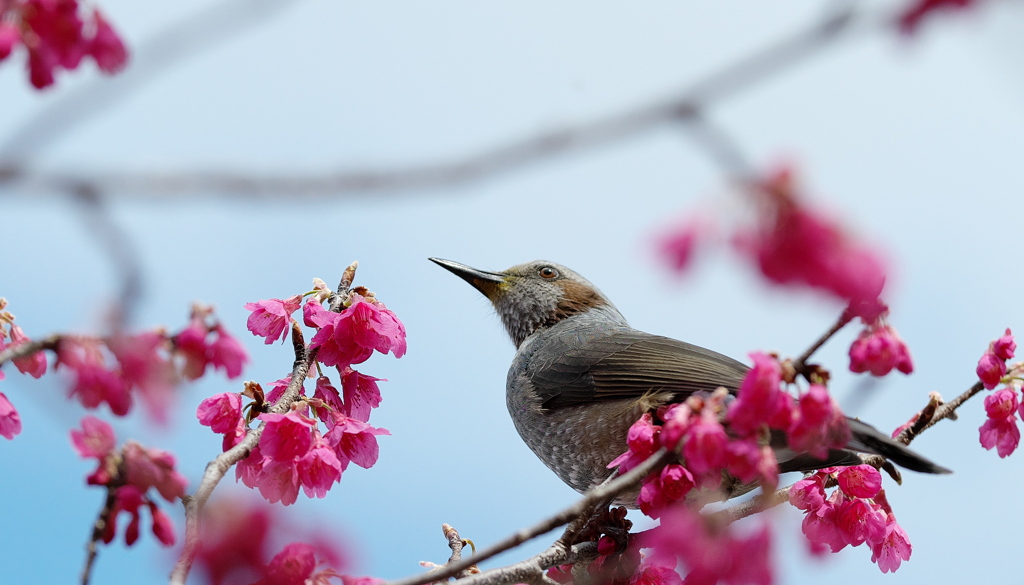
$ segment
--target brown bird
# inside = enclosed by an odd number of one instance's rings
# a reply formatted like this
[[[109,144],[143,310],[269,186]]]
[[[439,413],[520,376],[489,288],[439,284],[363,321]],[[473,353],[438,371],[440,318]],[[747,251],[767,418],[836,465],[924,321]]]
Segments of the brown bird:
[[[691,344],[633,329],[610,301],[586,279],[562,265],[540,260],[518,265],[501,272],[482,271],[448,260],[429,258],[481,291],[492,303],[517,349],[506,382],[507,407],[519,434],[534,453],[568,485],[582,493],[604,481],[610,474],[607,464],[626,450],[627,429],[645,413],[654,413],[661,406],[682,401],[694,393],[710,393],[721,386],[735,394],[749,367],[718,353]],[[773,433],[771,444],[778,460],[780,472],[801,471],[862,463],[858,453],[876,453],[907,469],[929,473],[950,473],[859,420],[848,419],[852,436],[845,449],[831,449],[824,460],[787,449],[784,433]],[[755,486],[733,480],[722,483],[725,498],[745,493]],[[636,507],[636,491],[619,497],[618,504]]]

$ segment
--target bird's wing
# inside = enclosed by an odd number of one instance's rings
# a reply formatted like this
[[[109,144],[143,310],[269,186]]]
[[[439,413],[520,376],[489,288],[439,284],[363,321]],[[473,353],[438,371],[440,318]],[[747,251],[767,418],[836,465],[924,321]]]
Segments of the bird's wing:
[[[626,328],[567,331],[551,338],[535,356],[530,369],[533,386],[544,408],[558,408],[601,400],[637,398],[650,393],[672,392],[674,401],[681,401],[694,392],[712,391],[721,385],[735,392],[748,368],[736,360],[691,344]]]

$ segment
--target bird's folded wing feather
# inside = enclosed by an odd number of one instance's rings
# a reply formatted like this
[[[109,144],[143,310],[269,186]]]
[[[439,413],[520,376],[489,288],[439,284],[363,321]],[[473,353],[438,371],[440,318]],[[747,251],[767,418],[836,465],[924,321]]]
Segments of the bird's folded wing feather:
[[[676,401],[681,401],[693,392],[710,391],[723,386],[735,392],[748,368],[736,360],[691,344],[626,328],[597,330],[569,331],[551,338],[537,354],[531,365],[531,380],[545,409],[558,408],[602,400],[637,398],[653,392],[672,392]]]

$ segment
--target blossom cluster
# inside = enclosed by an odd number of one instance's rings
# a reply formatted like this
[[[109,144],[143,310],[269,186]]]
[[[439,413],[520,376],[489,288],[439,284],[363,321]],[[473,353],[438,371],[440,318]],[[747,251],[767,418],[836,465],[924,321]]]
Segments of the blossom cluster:
[[[904,374],[913,373],[913,365],[909,350],[894,328],[885,321],[889,311],[883,305],[875,319],[863,319],[865,326],[849,349],[850,370],[855,373],[869,372],[875,376],[885,376],[895,369]]]
[[[70,434],[73,447],[82,458],[97,460],[97,467],[86,479],[87,484],[107,487],[114,490],[115,500],[106,520],[101,538],[107,545],[116,537],[118,516],[123,512],[131,517],[123,535],[129,547],[137,541],[140,533],[141,508],[148,508],[152,520],[151,531],[164,546],[173,546],[176,540],[173,522],[159,507],[149,492],[151,487],[168,502],[172,503],[184,496],[187,480],[175,470],[175,459],[169,452],[145,447],[129,439],[118,451],[113,430],[105,421],[87,415],[81,422],[82,429],[73,429]]]
[[[774,489],[778,481],[778,462],[767,440],[771,429],[785,432],[790,450],[825,458],[829,449],[844,447],[849,439],[849,429],[844,416],[823,385],[813,383],[796,398],[784,389],[781,363],[774,357],[759,352],[750,355],[754,364],[745,377],[734,400],[723,388],[707,397],[692,396],[684,403],[672,405],[656,413],[663,424],[657,424],[649,413],[633,424],[627,434],[628,450],[609,464],[624,473],[649,457],[660,448],[679,450],[684,463],[668,465],[643,481],[637,504],[646,515],[656,518],[667,505],[683,498],[694,488],[715,491],[722,488],[722,470],[743,484],[757,483]]]
[[[756,217],[753,226],[740,227],[733,236],[733,244],[742,255],[753,260],[762,275],[774,284],[807,287],[830,295],[847,303],[855,314],[869,321],[876,317],[877,301],[886,279],[885,267],[878,254],[843,231],[840,223],[803,203],[791,168],[781,167],[769,173],[751,192],[756,199]],[[662,237],[658,244],[660,254],[674,270],[680,271],[690,264],[696,246],[711,232],[704,221],[692,220]]]
[[[1005,334],[991,343],[978,362],[976,372],[983,386],[989,390],[994,390],[1001,383],[1005,385],[985,398],[984,405],[987,416],[985,423],[979,429],[981,446],[990,450],[995,447],[1000,457],[1006,457],[1015,451],[1020,441],[1020,432],[1017,419],[1018,413],[1024,419],[1024,408],[1018,396],[1024,381],[1024,365],[1018,364],[1009,369],[1006,362],[1014,357],[1016,346],[1011,330],[1006,328]]]
[[[245,583],[283,585],[326,584],[339,581],[347,585],[377,585],[383,581],[377,579],[351,577],[338,572],[346,563],[344,552],[335,543],[336,539],[323,532],[310,532],[297,525],[286,522],[272,507],[256,502],[243,502],[233,499],[214,502],[204,510],[201,544],[196,557],[196,563],[207,582],[213,585],[228,583]],[[278,553],[271,555],[271,551],[279,549]]]
[[[193,308],[189,325],[174,336],[161,329],[132,334],[118,333],[108,337],[77,335],[63,335],[55,342],[53,370],[66,370],[72,375],[68,393],[87,408],[95,409],[106,403],[113,415],[124,416],[130,412],[136,397],[140,398],[150,416],[159,422],[166,419],[173,396],[173,390],[183,378],[193,380],[203,375],[209,367],[223,369],[230,379],[237,378],[249,359],[243,347],[220,323],[212,319],[212,308],[196,304]],[[31,340],[14,321],[14,316],[3,309],[7,303],[0,298],[0,351],[15,349]],[[12,360],[21,373],[38,378],[46,373],[49,367],[45,351],[41,350]],[[0,394],[0,434],[10,439],[21,431],[21,423],[17,412],[6,397]]]
[[[334,483],[338,483],[350,462],[367,469],[376,463],[379,452],[376,436],[390,434],[386,429],[376,428],[368,423],[372,410],[380,405],[379,379],[356,371],[350,366],[366,361],[374,351],[401,356],[406,352],[405,327],[394,313],[363,288],[354,289],[345,299],[340,312],[326,310],[321,304],[332,296],[319,279],[310,299],[301,305],[301,294],[285,299],[270,299],[247,304],[249,331],[271,343],[283,338],[292,323],[292,314],[302,306],[303,323],[317,330],[309,344],[310,355],[316,355],[317,367],[332,366],[338,370],[341,392],[326,374],[318,376],[311,396],[307,395],[304,380],[295,381],[295,398],[288,404],[278,404],[293,381],[290,376],[274,382],[268,393],[256,382],[247,383],[245,392],[218,394],[203,401],[196,410],[200,423],[223,435],[222,447],[226,451],[244,441],[253,420],[260,420],[262,430],[257,443],[236,467],[236,479],[260,492],[271,503],[293,504],[297,499],[300,488],[309,497],[323,498]],[[242,396],[253,401],[243,410]]]
[[[7,0],[0,3],[0,61],[6,60],[20,45],[26,52],[30,83],[39,90],[54,84],[55,72],[60,69],[72,70],[77,68],[84,57],[91,57],[103,73],[112,74],[124,69],[129,54],[119,35],[97,8],[85,7],[76,0]]]
[[[865,543],[872,551],[871,559],[883,573],[894,571],[911,556],[912,547],[907,535],[897,522],[881,488],[881,474],[871,465],[859,465],[850,467],[823,469],[811,476],[797,482],[790,491],[790,503],[805,512],[802,529],[814,552],[825,552],[826,547],[834,553],[848,546],[855,547]],[[826,495],[826,486],[832,479],[839,485],[830,495]]]

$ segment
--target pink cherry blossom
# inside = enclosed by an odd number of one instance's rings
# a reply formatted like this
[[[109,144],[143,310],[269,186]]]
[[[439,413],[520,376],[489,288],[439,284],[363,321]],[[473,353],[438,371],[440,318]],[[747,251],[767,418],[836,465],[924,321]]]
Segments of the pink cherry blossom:
[[[850,347],[849,353],[850,359],[850,370],[855,373],[869,372],[875,376],[883,376],[895,369],[905,374],[910,374],[913,370],[913,364],[907,346],[892,327],[888,325],[872,324],[864,329]]]
[[[824,506],[826,495],[824,489],[824,479],[820,474],[816,474],[808,478],[797,481],[790,490],[789,495],[789,500],[791,504],[799,509],[809,512],[814,512]]]
[[[163,545],[169,547],[175,544],[176,538],[174,525],[170,518],[150,500],[149,507],[153,519],[152,532]]]
[[[796,451],[808,453],[815,457],[823,459],[827,456],[829,448],[842,448],[848,441],[850,432],[844,416],[824,386],[813,383],[799,399],[797,413],[788,432],[789,447]]]
[[[321,400],[328,408],[318,408],[316,411],[317,418],[326,424],[330,424],[334,421],[331,416],[331,412],[336,412],[347,413],[347,408],[345,403],[343,403],[340,393],[331,383],[330,379],[324,375],[317,378],[314,394],[314,398]]]
[[[382,353],[392,352],[396,357],[402,357],[406,350],[405,331],[404,326],[391,311],[378,302],[370,302],[360,295],[352,293],[352,305],[340,313],[313,309],[308,316],[309,320],[320,329],[310,342],[310,349],[319,348],[318,360],[325,365],[342,367],[363,362],[376,350]]]
[[[83,458],[95,458],[101,460],[114,451],[116,444],[116,438],[112,427],[107,423],[93,416],[84,416],[81,422],[82,430],[72,429],[70,433],[72,444],[77,453]]]
[[[267,403],[274,404],[278,401],[287,389],[291,381],[291,376],[290,374],[282,378],[271,383],[271,389],[266,394],[265,399]],[[304,386],[300,391],[300,395],[304,395]]]
[[[262,414],[258,417],[266,423],[259,442],[260,449],[263,455],[273,460],[284,461],[291,461],[298,457],[302,457],[308,453],[313,446],[313,439],[312,430],[315,426],[314,421],[303,416],[294,410],[285,414]]]
[[[247,320],[247,327],[255,336],[265,337],[265,344],[271,344],[279,339],[283,341],[291,319],[291,314],[300,308],[302,295],[296,295],[285,300],[277,299],[262,300],[254,303],[248,303],[243,307],[251,313]]]
[[[837,510],[836,523],[846,543],[852,546],[858,546],[866,542],[879,542],[883,539],[885,532],[885,516],[877,511],[863,499],[855,498],[842,503]]]
[[[13,360],[14,364],[21,373],[26,374],[38,379],[46,372],[47,364],[45,353],[40,350],[30,355]],[[10,329],[11,342],[8,347],[12,349],[31,341],[31,340],[18,325],[12,323]]]
[[[824,504],[815,510],[807,512],[802,523],[802,531],[812,545],[828,547],[834,553],[844,548],[848,543],[839,528],[837,522],[837,505],[833,498],[829,498]],[[841,492],[837,491],[832,494],[841,496]]]
[[[285,461],[266,459],[255,482],[255,486],[263,497],[270,503],[275,503],[279,502],[283,505],[293,505],[297,499],[300,486],[297,467],[294,460]]]
[[[698,484],[705,485],[705,478],[716,484],[714,476],[718,475],[717,471],[725,466],[727,461],[727,446],[730,440],[721,424],[709,409],[705,409],[698,421],[691,425],[682,452],[687,468],[699,479]]]
[[[763,425],[784,429],[788,426],[791,415],[792,402],[788,394],[781,389],[781,367],[776,359],[766,354],[755,352],[749,355],[754,364],[744,377],[737,394],[737,399],[729,406],[728,417],[730,430],[743,434],[751,434],[760,430]]]
[[[180,381],[172,363],[165,355],[168,343],[163,333],[159,331],[151,331],[129,336],[118,336],[107,342],[107,346],[120,365],[120,375],[127,387],[137,389],[150,416],[159,422],[165,422],[174,398],[173,389]]]
[[[876,563],[883,573],[895,572],[903,561],[909,561],[912,551],[912,546],[906,533],[899,525],[890,513],[886,523],[884,536],[881,542],[872,545],[872,552],[871,561]]]
[[[17,44],[21,43],[21,36],[19,30],[14,26],[4,21],[0,21],[0,61],[6,59],[11,53]]]
[[[657,565],[645,562],[629,581],[629,585],[682,585],[683,580],[677,572],[674,565]]]
[[[659,255],[675,273],[683,272],[692,262],[697,244],[704,236],[708,228],[703,222],[696,220],[690,220],[678,226],[661,237],[657,242],[657,248]]]
[[[995,388],[1001,381],[1007,372],[1005,361],[997,357],[990,349],[983,354],[979,361],[976,369],[976,373],[978,377],[982,382],[985,388],[990,390]]]
[[[1008,360],[1013,358],[1017,347],[1012,334],[1011,330],[1007,328],[1004,335],[992,343],[992,351],[997,358],[1004,360]]]
[[[880,492],[882,480],[881,475],[877,469],[870,465],[863,464],[840,469],[837,475],[839,487],[849,496],[864,498],[873,498]]]
[[[56,368],[66,367],[74,371],[76,376],[69,395],[76,397],[86,408],[96,408],[105,401],[115,415],[124,416],[130,411],[132,401],[128,385],[118,373],[107,369],[98,340],[84,339],[62,339],[57,351],[58,356]]]
[[[22,425],[20,415],[6,396],[0,391],[0,434],[10,441],[13,437],[21,433],[22,429]],[[0,379],[3,379],[3,373],[0,371]]]
[[[333,449],[323,441],[318,440],[312,449],[298,460],[297,466],[298,478],[307,497],[324,498],[333,484],[340,481],[342,474],[342,465]]]
[[[93,57],[101,71],[107,74],[114,74],[124,69],[128,58],[128,52],[123,42],[107,21],[98,10],[94,10],[93,16],[95,23],[95,33],[88,46],[88,54]]]
[[[980,442],[983,447],[990,450],[996,446],[999,457],[1005,458],[1014,452],[1020,441],[1020,431],[1014,416],[1005,418],[990,418],[979,428]]]
[[[242,412],[240,395],[236,393],[221,393],[208,398],[202,401],[197,409],[197,418],[202,425],[210,427],[214,433],[228,433],[236,430],[242,418]]]
[[[377,408],[382,400],[377,382],[385,380],[362,374],[346,366],[342,373],[342,384],[344,396],[344,408],[342,412],[348,416],[364,422],[368,422],[372,408]]]
[[[191,380],[197,379],[203,375],[209,361],[206,339],[209,330],[200,316],[193,316],[189,325],[174,337],[175,351],[184,358],[185,362],[183,373],[185,377]]]
[[[375,428],[363,422],[338,413],[334,415],[335,423],[324,437],[325,441],[334,449],[344,469],[349,461],[367,469],[376,463],[379,453],[379,447],[375,436],[390,435],[389,431],[382,428]]]
[[[652,416],[648,413],[644,413],[630,428],[627,433],[627,451],[608,464],[609,469],[618,467],[620,473],[624,473],[635,467],[646,459],[657,450],[657,437],[661,429],[661,425],[654,425]]]
[[[129,439],[122,449],[126,473],[125,478],[127,483],[135,486],[143,491],[153,487],[169,502],[174,502],[184,496],[187,481],[180,473],[175,470],[175,457],[168,452],[157,449],[147,448]]]
[[[244,364],[249,362],[249,357],[242,344],[219,323],[215,329],[216,338],[208,347],[208,361],[213,367],[224,369],[229,379],[234,379],[241,375]]]

